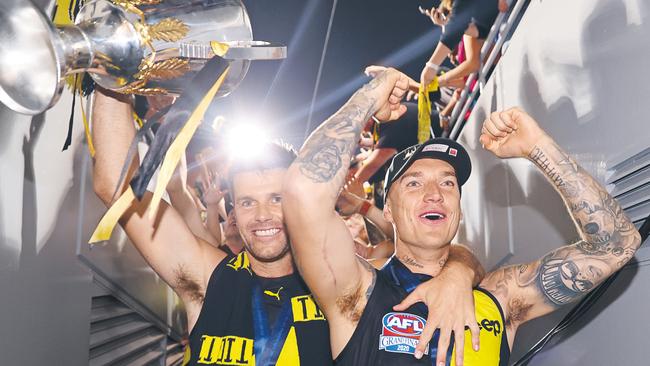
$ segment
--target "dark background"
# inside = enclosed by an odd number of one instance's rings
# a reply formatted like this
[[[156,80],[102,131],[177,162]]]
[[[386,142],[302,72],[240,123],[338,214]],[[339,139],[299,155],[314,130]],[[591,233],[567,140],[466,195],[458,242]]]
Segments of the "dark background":
[[[303,143],[304,137],[341,106],[359,86],[369,80],[362,72],[367,65],[376,64],[396,67],[416,79],[438,40],[440,31],[429,19],[419,13],[418,6],[431,7],[432,1],[420,1],[379,0],[373,2],[357,0],[338,0],[311,124],[307,121],[329,20],[334,0],[310,0],[304,1],[290,0],[256,1],[245,1],[252,23],[255,39],[282,43],[288,46],[288,57],[281,61],[258,61],[253,63],[244,81],[231,95],[215,102],[210,114],[223,115],[229,123],[244,123],[252,120],[258,124],[268,125],[271,135],[289,142],[298,148]]]

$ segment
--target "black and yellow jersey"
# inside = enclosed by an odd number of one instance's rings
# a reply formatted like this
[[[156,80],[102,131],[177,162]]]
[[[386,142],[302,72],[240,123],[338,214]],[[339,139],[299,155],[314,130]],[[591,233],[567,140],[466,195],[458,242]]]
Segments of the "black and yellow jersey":
[[[414,357],[415,350],[419,337],[425,326],[427,317],[427,309],[421,302],[402,312],[393,311],[393,306],[399,303],[407,296],[408,292],[404,287],[408,287],[391,274],[389,265],[377,273],[376,284],[354,332],[346,346],[335,360],[335,365],[432,365],[436,358],[438,335],[438,330],[429,345],[428,352],[419,360]],[[506,366],[509,358],[509,349],[502,310],[497,300],[486,290],[479,288],[474,290],[476,316],[480,329],[480,348],[478,352],[473,351],[470,331],[466,330],[465,337],[464,364],[468,366]],[[447,352],[447,366],[455,366],[455,350],[452,345]],[[394,257],[392,266],[401,270],[409,270]],[[429,279],[429,276],[412,274],[418,283]]]
[[[237,256],[225,258],[214,270],[209,281],[203,305],[196,324],[189,336],[189,344],[186,350],[184,365],[292,365],[325,365],[332,364],[328,326],[324,316],[314,301],[307,287],[297,273],[279,278],[261,278],[252,271],[247,254],[243,252]],[[267,323],[268,327],[260,327],[260,323]]]

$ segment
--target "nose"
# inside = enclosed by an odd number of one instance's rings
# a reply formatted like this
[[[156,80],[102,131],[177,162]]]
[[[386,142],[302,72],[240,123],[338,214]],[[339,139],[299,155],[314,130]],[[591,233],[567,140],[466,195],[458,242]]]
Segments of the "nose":
[[[443,197],[439,188],[437,184],[430,184],[425,187],[425,193],[422,199],[426,202],[441,202],[443,201]]]
[[[263,222],[270,221],[272,218],[272,213],[269,206],[265,204],[259,204],[257,207],[255,214],[255,220],[259,222]]]

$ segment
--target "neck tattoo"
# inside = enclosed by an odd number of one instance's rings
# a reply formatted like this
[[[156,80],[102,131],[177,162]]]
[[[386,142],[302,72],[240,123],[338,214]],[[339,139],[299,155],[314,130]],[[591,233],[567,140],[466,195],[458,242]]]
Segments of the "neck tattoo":
[[[446,254],[444,257],[439,260],[438,264],[441,270],[443,268],[446,263],[448,259],[448,257]]]
[[[402,256],[400,259],[406,264],[408,264],[418,268],[424,268],[424,266],[416,261],[416,260],[407,256]]]

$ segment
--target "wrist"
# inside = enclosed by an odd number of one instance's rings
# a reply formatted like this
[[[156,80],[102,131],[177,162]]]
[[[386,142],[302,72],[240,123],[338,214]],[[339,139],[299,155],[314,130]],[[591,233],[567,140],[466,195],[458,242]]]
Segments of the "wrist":
[[[444,73],[439,76],[438,77],[438,85],[441,86],[446,86],[447,82],[447,78],[446,78]]]
[[[545,151],[549,148],[555,144],[553,139],[543,132],[531,145],[524,157],[532,161],[532,156],[536,149],[541,149],[539,150]]]
[[[429,61],[425,63],[425,67],[432,70],[436,73],[438,72],[440,68],[439,65],[438,65],[434,63],[430,60]]]
[[[357,211],[360,215],[365,216],[366,216],[368,212],[372,205],[369,201],[365,200],[363,200]]]
[[[455,261],[448,261],[446,265],[446,269],[447,275],[451,275],[455,281],[458,281],[468,287],[474,287],[472,286],[475,276],[475,271],[474,269],[463,264]]]

